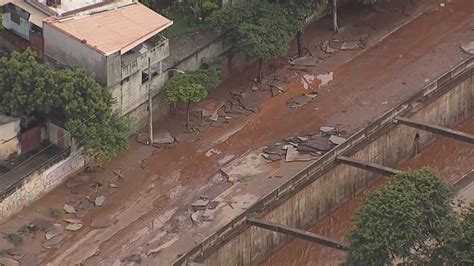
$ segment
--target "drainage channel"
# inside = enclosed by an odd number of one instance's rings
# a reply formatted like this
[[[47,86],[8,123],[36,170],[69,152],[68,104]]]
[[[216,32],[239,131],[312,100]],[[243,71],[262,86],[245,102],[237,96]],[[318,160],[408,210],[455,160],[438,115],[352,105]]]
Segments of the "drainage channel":
[[[417,155],[396,168],[401,170],[413,169],[428,166],[438,170],[441,175],[447,180],[453,182],[458,180],[463,176],[473,170],[474,160],[474,145],[470,144],[450,138],[444,137],[434,142],[422,150]],[[289,242],[260,265],[268,266],[281,265],[338,265],[344,260],[345,252],[335,249],[326,247],[299,239],[294,239]],[[351,219],[359,206],[363,203],[364,195],[361,194],[347,202],[328,216],[310,228],[308,231],[314,233],[326,236],[344,243],[346,234],[351,230]],[[470,134],[474,134],[474,116],[464,122],[456,129]],[[462,197],[466,198],[473,194],[472,183],[462,184],[467,188],[462,190]],[[384,184],[386,177],[369,188],[368,191],[372,191]]]

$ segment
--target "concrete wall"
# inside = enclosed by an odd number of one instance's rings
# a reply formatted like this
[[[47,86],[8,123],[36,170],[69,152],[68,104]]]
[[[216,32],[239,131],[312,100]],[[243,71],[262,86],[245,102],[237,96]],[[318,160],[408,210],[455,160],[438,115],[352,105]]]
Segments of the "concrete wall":
[[[169,68],[175,69],[179,69],[185,71],[191,71],[199,69],[200,66],[203,59],[208,58],[218,57],[223,55],[233,47],[232,44],[225,41],[225,34],[223,34],[212,40],[206,45],[180,60],[171,67]]]
[[[107,85],[107,58],[103,55],[70,36],[46,23],[43,24],[44,48],[44,54],[47,58],[45,59],[51,59],[62,65],[69,66],[81,66],[90,74],[94,74],[97,81],[103,85]]]
[[[132,122],[132,130],[137,131],[143,128],[148,126],[149,119],[148,102],[142,104],[126,115],[126,118]],[[156,95],[153,99],[152,103],[153,111],[153,121],[163,121],[169,113],[170,108],[170,104],[167,103],[160,95]]]
[[[20,155],[20,146],[19,142],[18,135],[20,131],[20,119],[15,119],[17,120],[12,120],[2,124],[0,124],[0,159],[4,159],[16,153]]]
[[[122,81],[122,74],[121,76],[122,71],[121,58],[120,52],[116,52],[116,53],[109,55],[106,60],[107,70],[106,68],[107,84],[106,82],[107,87],[112,87],[118,84]]]
[[[405,102],[385,114],[373,123],[352,136],[348,140],[331,151],[255,204],[243,214],[237,217],[176,261],[175,266],[194,261],[203,262],[207,265],[256,265],[267,258],[287,241],[286,236],[254,227],[248,227],[245,223],[245,216],[256,216],[268,221],[299,228],[307,228],[353,197],[367,188],[380,178],[379,175],[336,163],[335,160],[338,155],[350,156],[357,159],[381,164],[387,166],[395,166],[414,155],[414,138],[416,133],[420,133],[420,141],[423,147],[435,139],[435,135],[404,126],[398,126],[393,123],[393,117],[402,116],[447,127],[453,127],[473,115],[474,103],[474,87],[473,83],[474,59],[471,58],[429,85]]]
[[[47,122],[47,127],[48,141],[53,144],[63,149],[71,147],[72,143],[72,138],[69,132],[65,129],[61,127],[50,122]]]
[[[29,29],[30,25],[29,26],[29,21],[21,17],[20,18],[20,24],[17,24],[11,20],[11,13],[6,13],[2,14],[2,23],[3,27],[9,30],[14,32],[26,40],[30,39]]]
[[[76,152],[64,159],[61,159],[60,161],[48,166],[47,169],[41,168],[24,179],[21,183],[16,186],[15,190],[7,195],[1,195],[0,208],[0,222],[4,221],[9,217],[43,196],[63,182],[66,178],[82,168],[84,165],[84,160],[80,153]]]
[[[142,71],[133,74],[121,83],[111,88],[112,95],[116,102],[114,108],[124,115],[140,118],[140,111],[136,110],[138,108],[143,105],[147,106],[148,102],[148,81],[143,83],[142,82]],[[150,87],[153,97],[158,95],[168,77],[167,75],[163,74],[152,77]]]

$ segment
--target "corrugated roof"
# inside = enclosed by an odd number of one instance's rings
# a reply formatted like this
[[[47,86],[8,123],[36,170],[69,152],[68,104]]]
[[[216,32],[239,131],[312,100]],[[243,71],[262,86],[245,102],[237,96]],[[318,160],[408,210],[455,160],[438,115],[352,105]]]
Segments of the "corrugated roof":
[[[120,50],[124,53],[149,38],[171,25],[171,21],[143,5],[139,3],[135,3],[130,5],[111,10],[101,12],[96,14],[80,17],[74,17],[69,19],[51,18],[46,19],[44,22],[64,32],[103,54],[108,55]]]
[[[2,6],[9,3],[12,3],[17,6],[30,13],[30,17],[29,21],[37,26],[41,27],[42,29],[42,21],[49,16],[31,5],[27,3],[23,0],[0,0],[0,6]]]

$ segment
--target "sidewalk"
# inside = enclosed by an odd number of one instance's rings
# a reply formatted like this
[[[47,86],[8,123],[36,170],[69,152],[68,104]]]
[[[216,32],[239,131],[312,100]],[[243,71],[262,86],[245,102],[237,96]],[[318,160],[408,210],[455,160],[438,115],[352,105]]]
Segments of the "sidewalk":
[[[458,49],[461,42],[472,39],[472,32],[469,26],[474,20],[473,16],[474,10],[469,0],[456,0],[436,11],[432,5],[423,6],[424,14],[378,43],[380,39],[404,22],[416,16],[402,16],[400,8],[382,13],[376,13],[362,10],[340,13],[342,26],[356,23],[358,29],[365,30],[356,34],[369,34],[365,50],[340,51],[329,57],[324,54],[317,54],[320,44],[334,36],[330,31],[330,19],[325,19],[309,26],[305,32],[304,43],[313,54],[316,65],[304,71],[289,70],[289,65],[268,76],[284,78],[297,73],[298,77],[288,84],[289,89],[275,97],[266,97],[255,115],[237,117],[220,128],[209,128],[194,141],[178,144],[175,148],[158,151],[131,141],[130,149],[106,166],[105,171],[95,176],[89,175],[91,182],[98,179],[103,185],[97,193],[87,183],[76,195],[64,186],[57,189],[0,226],[1,232],[12,232],[21,225],[36,218],[48,219],[48,208],[61,207],[66,201],[72,204],[78,203],[87,196],[97,196],[99,192],[108,195],[105,207],[91,209],[82,219],[84,226],[79,232],[66,234],[60,244],[44,252],[39,248],[44,238],[42,234],[20,246],[23,251],[43,264],[66,265],[83,262],[87,265],[111,265],[139,258],[146,265],[168,265],[188,249],[221,226],[226,220],[217,220],[198,226],[191,222],[189,209],[191,204],[202,195],[212,198],[229,199],[236,211],[228,213],[230,217],[302,168],[306,163],[273,163],[267,171],[281,174],[282,178],[257,178],[258,182],[239,182],[233,185],[227,182],[218,173],[230,158],[237,158],[243,154],[287,137],[313,132],[323,125],[335,126],[348,132],[356,130],[412,94],[430,80],[444,72],[450,67],[469,56]],[[226,81],[209,96],[213,99],[228,99],[229,91],[251,88],[256,66],[252,65],[242,73]],[[320,89],[317,78],[306,90],[300,80],[303,73],[316,75],[332,72],[334,80]],[[315,100],[299,108],[287,108],[287,100],[313,89],[320,94]],[[108,219],[114,221],[105,228],[91,228],[90,223],[99,219]],[[286,65],[286,59],[269,62],[267,66],[278,63]],[[168,121],[159,126],[171,127],[175,125]],[[108,187],[110,183],[118,184],[118,189]],[[118,169],[123,179],[117,178]],[[256,94],[269,94],[258,90]]]

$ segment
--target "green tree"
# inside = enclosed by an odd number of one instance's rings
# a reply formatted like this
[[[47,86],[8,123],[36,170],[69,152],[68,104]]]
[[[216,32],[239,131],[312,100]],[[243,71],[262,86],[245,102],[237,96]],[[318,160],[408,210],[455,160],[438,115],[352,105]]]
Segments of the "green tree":
[[[309,17],[315,13],[315,12],[320,11],[323,7],[327,6],[327,0],[282,0],[277,2],[283,5],[287,13],[288,21],[289,21],[292,32],[296,32],[296,41],[298,52],[298,56],[303,56],[302,37],[302,32],[304,28]]]
[[[191,102],[198,102],[207,97],[208,91],[217,88],[220,82],[220,74],[217,67],[218,65],[217,61],[213,59],[207,59],[202,62],[200,69],[179,74],[166,82],[163,89],[163,96],[166,102],[174,104],[179,103],[187,103],[187,108],[186,115],[187,121],[186,125],[189,126],[189,110]]]
[[[39,63],[36,59],[34,52],[29,49],[22,53],[15,52],[8,58],[0,58],[0,111],[12,116],[21,117],[22,124],[25,128],[33,118],[47,119],[52,118],[62,120],[73,137],[82,143],[86,154],[90,155],[99,161],[108,160],[127,148],[128,134],[128,127],[123,119],[112,116],[112,108],[113,100],[109,90],[97,83],[93,77],[86,74],[83,69],[77,68],[55,71],[46,65]]]
[[[444,245],[448,232],[452,232],[458,223],[451,205],[454,194],[451,186],[431,170],[427,169],[410,171],[390,177],[386,185],[376,191],[369,194],[365,202],[358,211],[353,222],[355,227],[348,237],[350,245],[345,265],[387,265],[399,260],[410,265],[414,265],[430,263],[436,249]]]
[[[129,128],[126,122],[117,115],[113,115],[112,104],[112,97],[110,91],[96,82],[94,78],[86,73],[82,68],[74,68],[64,70],[58,74],[58,83],[59,91],[63,104],[63,115],[65,115],[66,127],[71,133],[71,134],[82,142],[85,152],[98,163],[110,160],[122,151],[126,150],[128,146],[128,136],[130,132]]]
[[[447,234],[445,238],[445,244],[434,251],[433,264],[438,265],[474,265],[474,203],[471,202],[467,207],[462,207],[459,212],[459,223],[454,223],[449,226],[450,230],[447,230]]]
[[[0,58],[0,112],[16,117],[20,117],[24,126],[28,125],[33,114],[50,114],[52,109],[58,106],[58,95],[56,90],[57,86],[53,70],[46,66],[37,62],[34,52],[28,49],[24,53],[13,52],[10,58]]]
[[[187,120],[186,125],[189,126],[190,119],[189,114],[190,106],[191,102],[198,102],[202,100],[207,97],[208,92],[206,88],[199,84],[195,83],[190,83],[177,78],[169,81],[165,86],[163,91],[165,100],[170,103],[187,103],[186,116]]]
[[[227,5],[222,9],[214,12],[208,19],[210,27],[218,31],[230,31],[230,37],[245,54],[250,58],[255,58],[259,60],[258,74],[256,79],[261,80],[261,71],[262,61],[280,57],[287,53],[292,37],[294,30],[288,19],[288,12],[282,5],[273,3],[266,0],[243,0],[231,5]]]
[[[103,123],[89,122],[82,122],[79,120],[70,120],[66,123],[66,127],[75,134],[78,139],[82,141],[85,154],[89,156],[92,160],[91,164],[101,164],[102,162],[111,160],[119,153],[127,149],[128,147],[128,138],[130,131],[129,123],[115,113],[108,120]]]
[[[155,5],[155,0],[140,0],[139,2],[148,7],[153,9]]]

